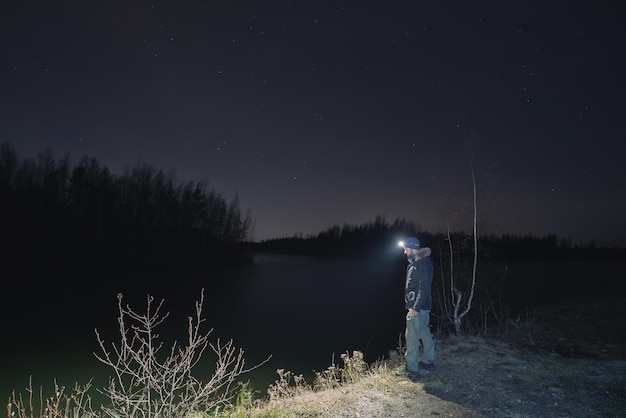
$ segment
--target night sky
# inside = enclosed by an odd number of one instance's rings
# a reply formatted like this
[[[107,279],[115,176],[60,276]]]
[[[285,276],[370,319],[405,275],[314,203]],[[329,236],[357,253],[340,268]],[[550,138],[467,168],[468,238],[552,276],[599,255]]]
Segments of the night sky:
[[[330,226],[371,222],[377,215],[414,221],[430,232],[471,228],[472,168],[477,178],[479,234],[555,234],[582,243],[626,246],[625,129],[626,111],[626,15],[624,1],[483,1],[303,1],[177,0],[37,1],[4,1],[0,7],[0,142],[12,143],[21,158],[34,158],[49,145],[58,159],[69,153],[74,164],[87,154],[118,173],[144,162],[167,172],[174,169],[179,180],[204,180],[230,202],[237,192],[241,209],[254,219],[253,240],[316,233]]]

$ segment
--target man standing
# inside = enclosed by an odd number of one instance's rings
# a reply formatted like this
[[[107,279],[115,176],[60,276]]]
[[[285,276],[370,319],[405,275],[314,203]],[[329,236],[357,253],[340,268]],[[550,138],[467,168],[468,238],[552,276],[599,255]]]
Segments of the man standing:
[[[433,275],[433,263],[430,257],[431,249],[427,247],[421,248],[419,240],[413,236],[401,243],[409,263],[406,272],[405,295],[405,303],[407,311],[405,335],[406,345],[406,351],[405,355],[406,367],[400,374],[408,376],[411,381],[418,381],[418,369],[430,370],[434,369],[435,351],[434,343],[429,326],[430,312],[432,308],[432,301],[431,290]],[[423,346],[422,360],[420,362],[420,341]]]

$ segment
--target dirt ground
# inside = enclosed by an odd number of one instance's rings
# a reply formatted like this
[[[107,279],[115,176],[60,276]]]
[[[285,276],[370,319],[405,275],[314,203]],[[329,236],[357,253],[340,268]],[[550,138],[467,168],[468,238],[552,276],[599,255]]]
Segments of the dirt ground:
[[[368,377],[356,383],[328,391],[308,394],[291,400],[292,416],[355,417],[415,417],[432,416],[457,417],[626,417],[626,305],[624,298],[607,301],[578,302],[556,308],[537,310],[529,321],[511,321],[510,328],[502,338],[455,337],[437,341],[437,358],[435,370],[423,374],[419,383],[413,383],[405,378],[395,376],[392,370],[402,368],[400,355],[386,361],[390,372]]]

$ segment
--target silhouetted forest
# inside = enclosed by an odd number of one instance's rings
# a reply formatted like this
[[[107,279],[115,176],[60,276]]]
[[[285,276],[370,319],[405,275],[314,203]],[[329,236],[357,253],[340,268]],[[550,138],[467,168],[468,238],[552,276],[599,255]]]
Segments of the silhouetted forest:
[[[36,159],[20,159],[11,145],[4,142],[0,147],[0,255],[3,266],[17,266],[24,268],[39,266],[82,266],[192,264],[207,264],[241,259],[240,253],[233,248],[233,244],[246,240],[251,228],[250,215],[241,215],[237,195],[230,204],[218,193],[201,182],[178,182],[172,173],[167,174],[147,164],[140,164],[121,175],[114,174],[94,158],[84,157],[74,165],[68,156],[56,159],[50,149],[40,152]]]
[[[474,306],[468,318],[465,327],[478,329],[485,326],[486,321],[498,323],[512,315],[523,314],[529,306],[559,303],[577,297],[594,297],[623,294],[626,290],[623,280],[614,278],[621,267],[607,268],[607,264],[619,265],[626,261],[626,249],[596,247],[592,242],[588,245],[572,246],[571,241],[550,234],[542,237],[505,235],[501,236],[485,235],[477,238],[477,269],[478,280],[473,301]],[[401,218],[389,223],[383,216],[377,216],[374,221],[358,226],[334,226],[316,235],[274,239],[248,245],[252,251],[340,258],[359,258],[395,260],[394,277],[405,277],[406,259],[397,244],[398,240],[413,235],[418,236],[423,247],[431,247],[436,279],[433,283],[434,310],[442,316],[434,322],[448,325],[451,308],[447,305],[451,299],[450,289],[468,294],[472,281],[472,270],[474,266],[474,237],[470,234],[459,232],[449,234],[425,232],[415,223]],[[401,300],[405,282],[398,279],[394,292]],[[521,268],[521,264],[534,266],[535,270]],[[515,273],[509,272],[509,267],[514,265]],[[598,270],[591,266],[598,262]],[[452,276],[456,284],[451,285]],[[538,274],[539,270],[547,274]]]
[[[392,222],[387,221],[383,215],[378,215],[373,222],[367,222],[362,225],[353,225],[333,226],[318,234],[305,237],[297,236],[267,240],[250,246],[257,251],[311,255],[327,257],[347,257],[366,258],[386,256],[385,250],[393,246],[399,239],[413,235],[418,236],[422,244],[432,249],[434,257],[440,257],[450,252],[450,244],[458,257],[473,257],[473,235],[462,232],[454,232],[449,235],[440,232],[434,233],[423,230],[417,223],[404,219],[397,219]],[[477,247],[479,259],[487,261],[505,260],[516,261],[571,261],[576,260],[597,261],[626,261],[626,249],[599,247],[592,242],[586,245],[573,245],[570,238],[559,238],[552,233],[542,237],[505,234],[500,236],[492,235],[479,235]]]
[[[432,248],[434,257],[445,256],[453,245],[456,256],[463,258],[473,255],[473,237],[459,231],[450,235],[425,231],[412,221],[401,219],[389,222],[380,214],[374,221],[359,225],[332,226],[316,235],[272,239],[256,243],[248,242],[252,222],[249,212],[242,216],[236,194],[230,203],[217,192],[200,181],[179,182],[173,173],[166,173],[147,164],[139,164],[120,175],[114,174],[94,158],[84,157],[74,164],[68,155],[57,159],[50,148],[40,152],[35,159],[20,159],[11,144],[0,144],[0,259],[4,266],[32,267],[37,266],[123,266],[203,265],[221,262],[241,262],[247,260],[241,251],[257,251],[332,257],[380,257],[400,237],[418,235],[423,244]],[[502,235],[496,236],[479,236],[478,254],[481,260],[626,260],[625,249],[596,247],[592,242],[586,246],[572,246],[571,240],[550,235],[542,237]]]

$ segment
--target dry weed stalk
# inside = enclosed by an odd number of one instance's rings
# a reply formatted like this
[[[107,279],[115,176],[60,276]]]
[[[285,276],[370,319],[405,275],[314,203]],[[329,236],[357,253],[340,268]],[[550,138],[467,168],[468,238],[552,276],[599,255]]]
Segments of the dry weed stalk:
[[[342,385],[356,382],[362,378],[369,371],[368,366],[364,359],[363,353],[359,351],[352,351],[352,358],[348,352],[342,354],[341,357],[345,367],[339,367],[334,364],[334,359],[331,365],[324,372],[316,372],[316,377],[314,385],[314,389],[318,390],[331,389]]]
[[[87,417],[96,417],[97,415],[93,412],[91,404],[91,398],[87,393],[91,386],[91,381],[84,386],[75,385],[74,389],[68,394],[65,393],[65,386],[59,386],[55,378],[54,383],[54,395],[44,399],[43,388],[40,387],[39,394],[39,414],[35,416],[50,418]],[[27,389],[28,395],[28,404],[26,404],[21,394],[16,395],[14,390],[11,399],[7,406],[7,417],[28,418],[34,417],[35,409],[33,401],[34,391],[32,387],[32,375]]]
[[[350,383],[355,382],[359,380],[367,373],[368,369],[368,365],[364,360],[364,356],[362,352],[358,351],[352,351],[352,358],[347,352],[341,355],[344,365],[342,376],[342,383]]]
[[[341,355],[344,364],[343,368],[335,365],[334,359],[329,367],[321,372],[316,372],[313,384],[308,384],[302,375],[296,375],[289,371],[282,369],[276,370],[279,377],[268,389],[269,400],[274,401],[291,397],[310,391],[318,391],[337,388],[342,385],[355,382],[361,379],[369,370],[363,355],[360,351],[353,351],[351,358],[348,352]]]
[[[222,344],[219,339],[215,344],[209,342],[208,337],[214,329],[200,333],[200,326],[205,320],[201,317],[204,294],[203,288],[200,299],[196,304],[196,316],[188,318],[188,342],[186,347],[181,347],[175,341],[165,360],[159,353],[163,345],[154,329],[163,322],[169,314],[160,315],[163,300],[153,309],[153,298],[148,294],[146,314],[138,314],[129,307],[122,306],[122,294],[118,295],[119,324],[120,340],[118,345],[111,343],[112,351],[108,350],[104,341],[96,329],[98,341],[103,355],[95,355],[101,362],[113,368],[115,376],[110,378],[108,388],[100,391],[110,399],[111,404],[102,409],[110,417],[181,417],[197,411],[210,411],[227,406],[237,394],[237,378],[267,362],[269,358],[254,367],[246,368],[242,350],[234,348],[232,340]],[[193,377],[192,371],[207,348],[211,349],[217,357],[214,371],[209,381],[204,383]]]
[[[295,375],[293,372],[282,369],[277,369],[277,373],[279,377],[273,385],[271,383],[267,391],[270,402],[271,401],[292,397],[305,392],[308,387],[308,385],[303,375]]]

